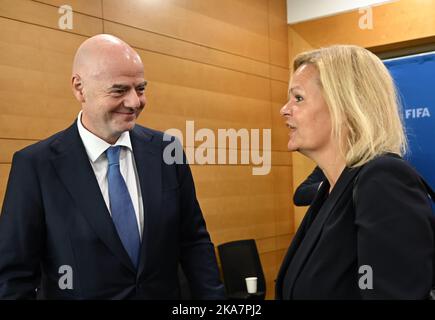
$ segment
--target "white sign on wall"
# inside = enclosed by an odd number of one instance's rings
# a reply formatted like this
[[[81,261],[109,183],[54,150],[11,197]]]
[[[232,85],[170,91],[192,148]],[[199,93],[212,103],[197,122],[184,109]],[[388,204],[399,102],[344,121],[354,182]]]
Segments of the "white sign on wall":
[[[287,18],[288,24],[294,24],[300,22],[319,18],[329,16],[370,6],[382,4],[388,2],[392,2],[392,0],[287,0]]]

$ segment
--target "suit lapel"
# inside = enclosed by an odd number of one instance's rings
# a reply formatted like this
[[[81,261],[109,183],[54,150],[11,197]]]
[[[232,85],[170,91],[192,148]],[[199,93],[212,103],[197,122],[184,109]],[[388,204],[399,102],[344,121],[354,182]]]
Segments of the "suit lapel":
[[[162,160],[161,141],[157,139],[153,139],[153,135],[136,126],[130,133],[135,162],[139,179],[143,201],[144,215],[144,224],[143,228],[141,249],[138,272],[138,278],[145,269],[147,248],[152,241],[152,226],[155,225],[154,219],[158,219],[158,215],[160,211],[162,183]]]
[[[85,149],[78,132],[76,123],[69,128],[65,130],[63,135],[57,140],[53,142],[51,146],[56,155],[51,160],[53,165],[65,187],[71,195],[75,204],[97,234],[106,245],[122,262],[127,267],[135,272],[135,269],[119,238],[111,217],[106,205]]]
[[[293,286],[307,259],[311,253],[321,234],[324,225],[338,201],[344,192],[349,186],[359,171],[361,167],[358,168],[352,169],[345,168],[343,172],[340,176],[334,188],[321,208],[318,207],[322,203],[317,203],[317,208],[313,203],[313,205],[306,214],[312,216],[318,210],[318,214],[313,219],[312,223],[307,224],[303,239],[299,239],[299,246],[291,246],[289,252],[284,260],[286,264],[281,272],[283,278],[288,268],[290,268],[289,272],[288,283],[282,284],[285,286],[291,286],[289,291],[290,295],[282,298],[289,299],[293,290]],[[324,183],[319,191],[319,194],[325,194],[329,190],[329,183]],[[317,197],[318,200],[322,201]]]

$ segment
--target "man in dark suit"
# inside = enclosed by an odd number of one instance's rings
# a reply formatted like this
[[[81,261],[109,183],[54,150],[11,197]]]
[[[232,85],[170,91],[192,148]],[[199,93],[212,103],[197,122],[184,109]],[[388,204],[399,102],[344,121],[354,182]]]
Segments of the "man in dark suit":
[[[312,172],[297,188],[294,194],[293,199],[295,206],[310,206],[315,197],[322,183],[326,178],[323,173],[319,166],[316,166]]]
[[[223,287],[220,281],[215,254],[196,196],[192,175],[188,164],[167,164],[163,158],[163,149],[171,142],[163,141],[163,133],[135,125],[136,120],[146,103],[144,92],[146,84],[141,57],[122,40],[110,35],[97,35],[85,41],[77,51],[74,61],[72,77],[73,93],[82,106],[82,110],[73,125],[47,139],[17,152],[14,156],[0,221],[0,298],[35,298],[80,299],[178,299],[180,294],[177,273],[179,263],[183,267],[194,298],[217,299],[224,297]]]

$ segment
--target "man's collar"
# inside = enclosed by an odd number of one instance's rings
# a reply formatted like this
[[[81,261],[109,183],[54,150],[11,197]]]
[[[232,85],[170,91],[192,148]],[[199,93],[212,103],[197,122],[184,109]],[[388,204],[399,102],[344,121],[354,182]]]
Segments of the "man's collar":
[[[81,121],[82,111],[80,111],[77,120],[77,125],[80,137],[85,147],[88,156],[91,161],[94,162],[112,145],[108,143],[91,132],[84,127]],[[129,131],[123,132],[114,145],[118,145],[123,146],[129,148],[132,152],[132,148]]]

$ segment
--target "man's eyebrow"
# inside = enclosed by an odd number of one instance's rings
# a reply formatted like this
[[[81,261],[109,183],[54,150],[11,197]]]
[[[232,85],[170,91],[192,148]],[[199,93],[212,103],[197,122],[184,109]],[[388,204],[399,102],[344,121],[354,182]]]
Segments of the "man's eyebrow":
[[[129,85],[125,84],[115,83],[110,86],[108,90],[127,90],[131,87]],[[146,80],[145,81],[138,84],[135,88],[142,87],[147,87],[145,86],[149,83]]]
[[[129,86],[128,85],[118,84],[113,84],[109,89],[109,90],[116,89],[120,89],[124,90],[129,88]]]
[[[108,89],[111,90],[115,89],[122,90],[126,90],[130,87],[129,85],[121,84],[114,84]],[[147,85],[147,81],[144,81],[142,82],[136,86],[134,87],[145,87]]]

